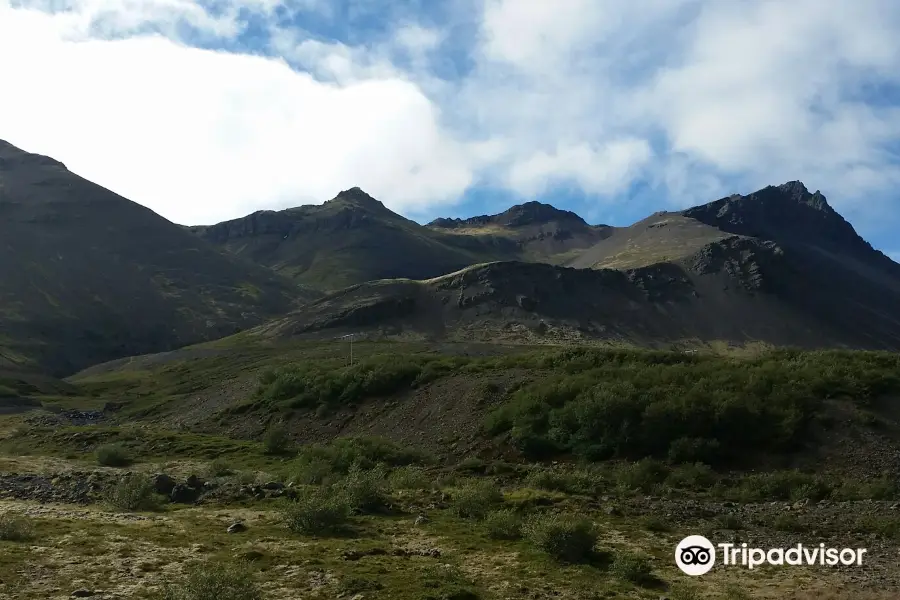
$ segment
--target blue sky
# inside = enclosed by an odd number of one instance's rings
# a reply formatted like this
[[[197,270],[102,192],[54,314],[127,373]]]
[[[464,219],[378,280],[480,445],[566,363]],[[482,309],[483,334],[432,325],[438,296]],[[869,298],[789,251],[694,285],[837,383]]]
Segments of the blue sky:
[[[828,0],[764,0],[407,0],[392,2],[369,0],[64,0],[0,0],[0,55],[17,59],[0,61],[0,139],[63,160],[69,168],[180,223],[210,223],[262,209],[323,202],[341,190],[358,185],[398,212],[417,220],[497,212],[514,203],[536,199],[578,212],[590,221],[626,225],[656,210],[674,209],[797,179],[827,197],[875,246],[900,258],[900,200],[900,5],[890,0]]]

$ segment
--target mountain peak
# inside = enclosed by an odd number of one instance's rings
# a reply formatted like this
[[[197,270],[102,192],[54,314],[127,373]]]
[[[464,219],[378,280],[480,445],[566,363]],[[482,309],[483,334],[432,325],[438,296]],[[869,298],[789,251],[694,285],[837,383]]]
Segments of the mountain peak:
[[[727,232],[776,241],[783,244],[799,243],[845,252],[871,252],[871,246],[861,238],[847,221],[829,205],[825,197],[818,190],[812,194],[801,181],[791,181],[777,186],[769,186],[745,196],[735,194],[710,203],[685,210],[682,214]]]
[[[383,203],[368,194],[359,187],[354,187],[342,191],[334,198],[330,202],[340,201],[353,203],[360,206],[384,209],[386,208]]]
[[[501,213],[493,215],[481,215],[466,219],[452,218],[438,218],[427,225],[442,228],[458,228],[483,226],[491,224],[515,228],[531,225],[542,225],[562,221],[587,226],[586,222],[577,214],[570,211],[559,209],[551,205],[537,201],[531,201],[515,205]]]

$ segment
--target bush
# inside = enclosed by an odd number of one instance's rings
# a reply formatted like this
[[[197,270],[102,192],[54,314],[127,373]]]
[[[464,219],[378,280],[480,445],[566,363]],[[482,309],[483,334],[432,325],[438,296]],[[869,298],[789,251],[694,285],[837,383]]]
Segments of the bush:
[[[133,461],[127,450],[119,444],[106,444],[98,447],[96,451],[96,459],[99,465],[114,467],[122,467],[129,466]]]
[[[538,468],[529,473],[525,479],[526,485],[538,489],[562,492],[572,494],[579,494],[596,495],[606,487],[606,483],[600,475],[586,470],[564,470],[560,469],[554,470]]]
[[[106,493],[106,501],[115,509],[126,511],[151,511],[158,510],[162,502],[162,498],[155,492],[154,484],[151,478],[142,474],[133,474],[120,481]]]
[[[323,487],[301,493],[295,500],[286,502],[281,509],[283,522],[293,532],[303,534],[311,534],[334,533],[345,527],[350,517],[351,507],[345,496],[332,489]]]
[[[263,438],[263,446],[265,453],[272,455],[285,454],[291,443],[287,428],[283,425],[278,424],[270,427],[266,432]]]
[[[397,490],[423,490],[428,489],[432,486],[432,481],[426,472],[419,467],[411,466],[403,466],[391,472],[389,476],[390,488]]]
[[[487,532],[490,538],[498,540],[514,540],[522,537],[523,521],[520,515],[509,509],[505,509],[488,513],[484,521]]]
[[[672,531],[672,529],[668,522],[659,517],[653,516],[647,516],[642,521],[642,525],[645,530],[657,533],[663,533]]]
[[[696,463],[692,464],[683,464],[673,467],[667,478],[665,483],[672,488],[691,490],[702,490],[707,489],[714,485],[718,478],[716,474],[708,465],[701,463]]]
[[[492,480],[474,480],[465,483],[451,494],[451,509],[458,517],[474,519],[484,519],[493,507],[503,502],[503,495]]]
[[[211,477],[226,477],[234,474],[235,471],[227,460],[223,458],[217,458],[210,463],[208,467],[208,475]]]
[[[325,459],[318,457],[303,456],[295,462],[291,471],[291,475],[290,479],[296,484],[317,485],[325,483],[331,480],[335,475],[332,463]]]
[[[249,567],[243,563],[210,562],[191,565],[179,581],[166,584],[159,596],[160,600],[263,600],[262,592],[254,581],[253,573]]]
[[[662,483],[666,480],[669,474],[668,468],[662,463],[656,460],[650,458],[646,458],[635,463],[624,466],[620,468],[617,474],[617,483],[623,488],[627,490],[637,490],[643,492],[652,492]]]
[[[583,517],[571,515],[554,514],[535,518],[526,524],[525,531],[528,538],[538,547],[557,560],[570,563],[585,562],[592,556],[594,547],[598,538],[597,530],[592,522]]]
[[[329,464],[332,472],[338,474],[346,474],[354,464],[364,469],[370,469],[381,463],[390,467],[431,464],[435,460],[432,456],[420,450],[401,446],[389,440],[378,437],[346,437],[336,439],[327,445],[315,444],[302,447],[295,463],[299,469],[314,463]],[[325,470],[320,465],[319,469]]]
[[[0,514],[0,541],[20,542],[31,541],[34,537],[34,527],[32,521],[26,517],[18,516],[8,513]]]
[[[883,394],[900,392],[900,358],[889,353],[830,351],[826,352],[770,351],[751,358],[686,355],[679,352],[569,348],[561,351],[514,358],[522,365],[549,373],[505,395],[508,400],[487,416],[484,424],[489,435],[507,435],[510,442],[534,459],[564,452],[588,459],[653,457],[681,462],[705,462],[713,466],[755,459],[746,453],[755,450],[759,454],[792,450],[809,440],[809,427],[826,398],[848,397],[864,407]]]
[[[652,581],[652,566],[648,558],[644,556],[628,552],[619,552],[615,556],[610,568],[610,572],[621,579],[637,584],[643,584]]]
[[[383,509],[388,503],[387,497],[388,493],[384,470],[381,466],[366,471],[355,464],[345,477],[337,483],[336,490],[345,500],[351,509],[363,513],[372,513]]]

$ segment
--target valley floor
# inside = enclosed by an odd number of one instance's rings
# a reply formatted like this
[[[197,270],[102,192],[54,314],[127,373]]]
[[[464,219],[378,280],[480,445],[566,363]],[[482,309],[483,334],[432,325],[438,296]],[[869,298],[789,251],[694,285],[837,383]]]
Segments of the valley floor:
[[[625,491],[620,486],[600,495],[555,490],[590,474],[542,467],[523,478],[496,465],[493,470],[470,461],[451,468],[395,468],[387,479],[385,504],[379,510],[351,516],[344,529],[331,533],[304,534],[291,531],[284,522],[284,491],[304,485],[286,487],[277,462],[267,465],[271,472],[248,469],[231,471],[220,462],[178,460],[116,468],[98,466],[90,461],[38,455],[0,456],[0,594],[0,597],[28,600],[86,597],[98,600],[182,597],[161,595],[163,584],[190,580],[191,565],[247,563],[246,572],[266,599],[331,598],[437,600],[647,598],[739,600],[745,598],[811,599],[815,598],[886,599],[900,596],[900,573],[895,569],[900,525],[897,503],[889,501],[833,501],[732,502],[695,493]],[[504,493],[494,508],[522,514],[559,511],[588,518],[597,527],[597,546],[591,556],[572,564],[556,561],[528,539],[498,539],[496,522],[460,514],[458,501],[472,481],[489,481]],[[746,541],[757,547],[785,547],[799,543],[869,549],[863,567],[767,567],[754,570],[718,566],[707,575],[691,579],[677,571],[673,558],[675,545],[686,535],[700,533],[717,542]],[[162,503],[154,510],[128,510],[109,493],[126,479],[125,473],[167,473],[180,483],[193,474],[205,482],[199,504]],[[242,523],[243,531],[227,532],[233,523]],[[214,594],[195,598],[233,598]]]

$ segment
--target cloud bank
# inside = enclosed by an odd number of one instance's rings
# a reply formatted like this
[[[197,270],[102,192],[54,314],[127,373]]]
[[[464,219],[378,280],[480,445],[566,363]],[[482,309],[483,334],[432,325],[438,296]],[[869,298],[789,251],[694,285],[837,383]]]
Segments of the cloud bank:
[[[478,185],[500,188],[526,198],[549,198],[573,187],[595,204],[613,207],[631,200],[638,184],[661,205],[681,206],[794,178],[823,191],[839,209],[879,222],[891,217],[897,204],[890,194],[900,180],[898,87],[900,83],[900,6],[888,0],[831,0],[827,10],[813,0],[604,0],[456,0],[439,20],[406,2],[386,27],[365,27],[373,8],[365,2],[226,0],[214,4],[185,0],[0,0],[0,137],[26,149],[54,156],[78,173],[181,223],[209,223],[263,209],[323,201],[342,189],[358,185],[407,215],[445,211]]]

